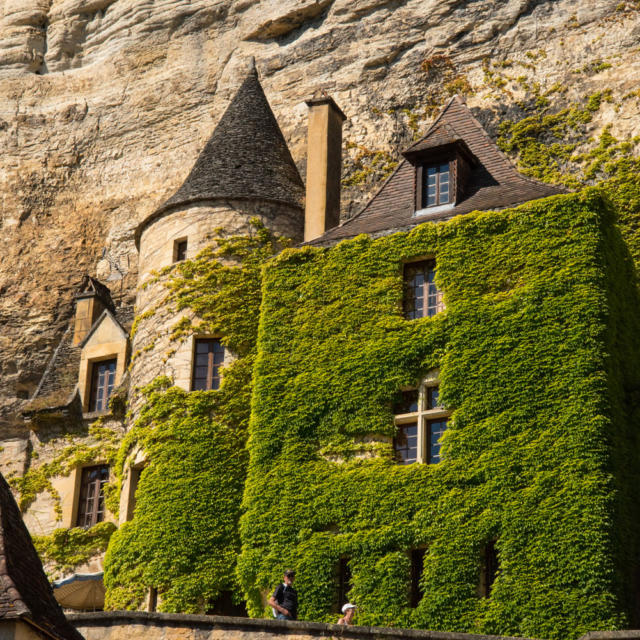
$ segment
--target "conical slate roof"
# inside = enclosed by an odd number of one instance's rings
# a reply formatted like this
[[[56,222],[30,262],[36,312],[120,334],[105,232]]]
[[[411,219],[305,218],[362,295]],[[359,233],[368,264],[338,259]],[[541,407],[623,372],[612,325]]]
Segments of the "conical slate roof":
[[[81,636],[66,619],[59,605],[54,598],[53,592],[10,489],[4,478],[0,473],[0,626],[3,620],[21,620],[41,630],[48,636],[57,640],[83,640]]]
[[[186,179],[176,193],[172,196],[138,227],[138,235],[149,222],[170,209],[198,202],[221,199],[247,199],[279,202],[303,209],[304,186],[281,130],[267,100],[254,67],[252,67],[237,93],[229,105]]]

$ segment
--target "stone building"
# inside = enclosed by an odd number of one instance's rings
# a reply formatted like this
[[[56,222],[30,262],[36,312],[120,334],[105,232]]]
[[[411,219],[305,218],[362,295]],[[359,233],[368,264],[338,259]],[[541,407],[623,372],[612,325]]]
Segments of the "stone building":
[[[446,357],[460,345],[435,331],[461,310],[452,276],[455,260],[482,268],[480,244],[467,256],[461,244],[441,269],[433,238],[389,259],[394,247],[380,245],[380,275],[361,272],[371,242],[418,233],[452,235],[467,215],[497,248],[511,228],[534,237],[539,230],[525,212],[528,228],[510,208],[556,196],[568,198],[561,206],[597,213],[592,200],[583,205],[560,189],[520,176],[458,96],[451,99],[426,133],[403,153],[404,159],[358,215],[339,223],[342,128],[345,115],[330,97],[320,91],[310,99],[306,188],[252,67],[181,187],[137,227],[139,285],[136,300],[121,297],[88,275],[76,293],[75,317],[23,411],[29,431],[28,442],[7,441],[3,463],[19,496],[25,521],[40,546],[62,605],[72,606],[62,587],[101,584],[105,548],[112,531],[135,519],[136,489],[151,460],[143,446],[121,447],[145,404],[140,389],[164,375],[183,392],[222,390],[225,371],[235,359],[221,331],[199,330],[197,313],[179,308],[167,293],[166,277],[177,264],[187,264],[224,233],[234,235],[250,234],[256,222],[274,234],[292,239],[299,250],[267,263],[262,308],[253,310],[261,322],[255,358],[246,491],[239,490],[230,498],[243,508],[238,578],[251,614],[261,614],[269,581],[276,578],[283,562],[298,562],[302,597],[308,594],[304,616],[326,618],[351,592],[369,605],[370,621],[464,630],[492,623],[490,599],[494,581],[510,565],[526,574],[500,537],[501,525],[488,529],[457,558],[467,571],[454,595],[437,582],[438,562],[427,563],[441,541],[431,528],[437,508],[418,499],[439,485],[434,480],[464,458],[447,444],[467,421],[475,428],[464,394],[456,396],[455,367]],[[326,506],[294,523],[279,521],[282,500],[295,514],[310,492],[321,496],[327,487],[313,476],[292,487],[287,480],[296,476],[298,469],[320,470],[328,484],[344,474],[344,487],[359,493],[346,471],[362,463],[375,494],[406,470],[411,501],[412,533],[401,540],[394,530],[397,516],[369,497],[366,505],[339,495],[360,518],[356,526],[333,502],[337,496],[326,494]],[[371,333],[415,331],[414,342],[393,357],[411,364],[361,395],[368,378],[359,374],[324,397],[331,382],[319,376],[347,355],[356,363],[366,348],[384,360],[352,324],[344,330],[328,316],[322,325],[323,304],[339,313],[362,313],[360,327],[380,316]],[[497,305],[534,279],[525,255],[515,250],[504,258],[513,268],[498,285],[486,273],[486,289],[495,297],[487,304],[482,287],[474,293],[472,312],[485,322],[485,304]],[[361,261],[355,256],[317,282],[325,298],[301,287],[296,299],[288,285],[278,292],[272,285],[284,274],[306,273],[309,259],[322,271],[322,260],[353,250],[364,233]],[[597,613],[608,624],[633,618],[631,578],[626,574],[619,585],[593,592],[580,582],[586,596],[606,599],[611,591],[619,599],[610,617]],[[397,618],[386,619],[385,605],[374,593],[387,574],[374,575],[366,562],[396,563],[390,584],[402,592],[389,608]],[[479,421],[506,421],[503,432],[532,433],[528,419],[489,410]],[[372,290],[371,307],[350,308],[348,275]],[[132,590],[148,594],[133,605],[153,611],[162,601],[162,585],[134,584]],[[594,373],[625,389],[636,385],[634,368],[625,364],[619,380],[605,365]],[[84,549],[70,560],[64,552],[66,529],[82,529]],[[530,624],[517,613],[508,633],[548,632],[535,613]],[[215,603],[201,602],[201,610],[229,613],[240,597],[225,592]],[[562,223],[548,219],[551,242],[575,232],[561,215]],[[611,252],[611,221],[603,214],[598,242]],[[593,380],[576,365],[574,382],[563,390],[570,394]],[[312,396],[291,409],[292,395],[307,380]],[[486,480],[465,478],[458,495],[470,495]],[[633,446],[624,456],[605,449],[613,464],[628,464],[636,453]],[[601,333],[618,350],[617,330],[602,320]],[[102,590],[95,588],[83,608],[103,608]],[[586,444],[580,441],[577,454],[567,443],[566,456],[580,466]],[[496,606],[529,609],[498,591]],[[333,343],[344,345],[324,362],[315,357]],[[496,342],[508,342],[516,324],[496,331]],[[458,398],[463,406],[446,406],[438,399],[442,382],[445,397]],[[493,380],[492,373],[471,365],[468,376]],[[284,485],[275,494],[259,485],[274,477]],[[632,430],[634,417],[623,411],[615,418]],[[187,335],[175,341],[176,323],[186,320]],[[109,464],[117,458],[123,469],[117,483]],[[639,564],[635,545],[625,557],[631,568]],[[568,277],[562,284],[572,295],[581,287]],[[614,533],[604,526],[596,531],[611,545]],[[315,369],[306,369],[301,335]],[[607,317],[630,317],[610,304]],[[582,258],[598,261],[595,242]],[[269,325],[283,333],[280,343],[267,333]],[[343,300],[329,287],[343,281]],[[637,342],[626,337],[629,356],[636,352]],[[474,603],[457,612],[455,598]],[[558,322],[570,324],[571,314],[558,312]],[[428,590],[441,594],[440,604],[429,600]],[[273,425],[279,425],[282,443],[274,441]],[[635,299],[632,290],[615,289],[617,294]],[[635,536],[635,526],[623,517],[620,521]],[[482,218],[475,211],[507,211]],[[550,372],[549,386],[565,380]],[[606,275],[615,267],[605,260],[601,268]],[[336,372],[337,379],[351,366],[346,362]],[[553,212],[556,200],[538,206]],[[481,508],[498,509],[491,497]],[[384,304],[374,297],[382,290],[388,298]],[[549,272],[562,280],[560,265]],[[625,478],[621,494],[627,495],[629,478]],[[396,540],[382,552],[385,538]],[[450,521],[437,525],[447,534]],[[544,260],[560,256],[541,251]],[[581,256],[567,253],[569,264]],[[368,362],[375,379],[377,363]],[[570,517],[559,507],[556,517]]]

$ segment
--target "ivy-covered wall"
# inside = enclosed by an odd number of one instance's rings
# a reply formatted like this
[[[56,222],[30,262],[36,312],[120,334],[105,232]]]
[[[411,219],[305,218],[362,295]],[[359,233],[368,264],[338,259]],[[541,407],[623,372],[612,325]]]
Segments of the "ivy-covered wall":
[[[640,378],[638,307],[632,259],[614,224],[614,213],[599,191],[544,199],[507,211],[472,214],[374,240],[362,236],[328,249],[304,248],[285,251],[266,267],[249,433],[249,470],[245,491],[238,575],[252,615],[264,614],[264,597],[288,565],[297,568],[301,618],[335,621],[336,569],[340,558],[349,558],[353,587],[348,597],[360,605],[359,623],[558,638],[575,637],[588,630],[627,627],[638,573],[638,504],[633,488],[638,485],[638,416],[631,403]],[[392,399],[400,388],[415,385],[433,368],[439,368],[441,399],[455,412],[443,439],[443,462],[397,466],[383,437],[368,443],[371,434],[393,437]],[[402,262],[424,256],[437,256],[437,284],[445,292],[446,310],[432,318],[409,321],[402,316]],[[409,549],[427,547],[421,585],[425,594],[417,607],[409,607]],[[484,547],[495,539],[500,568],[489,598],[477,595]],[[374,457],[358,455],[371,449]]]
[[[237,603],[243,601],[235,576],[235,562],[240,546],[238,526],[247,466],[246,437],[251,404],[251,385],[261,299],[261,271],[263,263],[282,249],[285,244],[255,219],[247,235],[227,237],[221,229],[219,238],[193,260],[178,263],[157,274],[156,280],[167,289],[161,310],[174,316],[171,338],[172,346],[194,334],[219,336],[236,359],[225,369],[220,390],[188,392],[171,385],[171,379],[162,376],[142,390],[145,399],[136,419],[120,445],[115,466],[118,482],[113,493],[115,510],[123,480],[137,452],[142,451],[148,463],[140,475],[133,520],[124,523],[113,536],[105,560],[106,609],[143,609],[150,588],[157,589],[159,611],[201,613],[212,609],[222,593],[231,591]]]

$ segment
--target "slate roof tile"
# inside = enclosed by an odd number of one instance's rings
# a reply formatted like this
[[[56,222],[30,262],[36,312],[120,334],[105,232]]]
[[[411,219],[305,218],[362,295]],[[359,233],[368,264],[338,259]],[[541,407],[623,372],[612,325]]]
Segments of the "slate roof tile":
[[[42,565],[9,487],[3,476],[0,473],[0,619],[23,619],[57,640],[82,640],[82,636],[66,619],[53,594],[52,588],[44,572]]]
[[[302,210],[304,198],[304,185],[280,128],[263,91],[256,70],[252,68],[225,112],[185,180],[176,193],[140,224],[136,232],[137,243],[143,229],[151,222],[171,209],[198,202],[222,199],[250,199],[284,203]]]
[[[314,245],[331,245],[341,240],[361,234],[382,235],[393,231],[409,229],[424,222],[446,219],[476,210],[499,209],[518,205],[528,201],[565,192],[563,188],[539,182],[521,175],[499,149],[459,97],[454,96],[439,115],[423,138],[409,148],[407,152],[426,150],[462,139],[479,162],[471,171],[464,198],[446,211],[439,210],[431,214],[415,215],[415,167],[404,159],[374,196],[357,215],[310,242]]]

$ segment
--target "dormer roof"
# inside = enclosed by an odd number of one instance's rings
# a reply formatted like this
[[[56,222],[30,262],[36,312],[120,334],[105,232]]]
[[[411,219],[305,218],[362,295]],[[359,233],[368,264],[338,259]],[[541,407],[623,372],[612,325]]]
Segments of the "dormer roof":
[[[90,296],[95,296],[100,299],[104,307],[113,310],[114,308],[114,304],[111,296],[111,292],[109,288],[98,280],[88,275],[84,275],[80,285],[75,295],[75,299],[84,298]]]
[[[66,619],[59,605],[54,598],[53,592],[10,489],[4,478],[0,473],[0,620],[22,620],[43,632],[45,636],[59,640],[83,640],[81,636]]]
[[[327,245],[361,234],[382,235],[396,231],[409,229],[421,223],[431,220],[441,220],[476,210],[493,210],[515,206],[528,201],[565,192],[563,188],[533,180],[520,174],[492,140],[479,122],[472,114],[462,99],[455,95],[447,104],[422,138],[407,149],[404,153],[405,158],[373,197],[357,215],[314,240],[310,244]],[[440,159],[446,149],[459,149],[470,162],[470,170],[467,180],[464,197],[445,210],[439,209],[431,214],[424,209],[416,216],[416,163],[427,163],[430,156]]]
[[[196,161],[188,176],[178,190],[149,217],[141,223],[136,231],[136,243],[143,229],[153,220],[172,210],[199,202],[223,199],[245,199],[283,203],[302,210],[304,197],[304,185],[281,130],[266,98],[254,65],[249,72]]]
[[[105,309],[96,320],[87,334],[79,344],[80,349],[84,348],[86,344],[90,341],[92,337],[104,322],[110,322],[116,329],[123,341],[128,340],[128,334],[116,317],[109,309]]]

